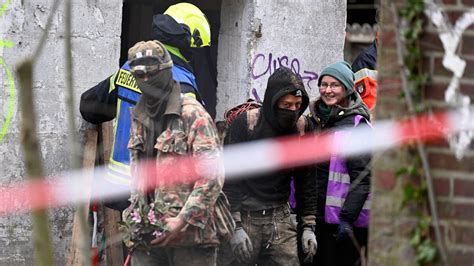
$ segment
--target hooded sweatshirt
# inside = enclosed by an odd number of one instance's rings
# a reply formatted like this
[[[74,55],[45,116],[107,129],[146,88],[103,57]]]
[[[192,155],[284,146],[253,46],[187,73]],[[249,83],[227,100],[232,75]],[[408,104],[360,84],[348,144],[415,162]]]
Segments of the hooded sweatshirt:
[[[315,182],[313,168],[303,168],[301,169],[290,169],[272,172],[254,176],[245,176],[238,179],[225,180],[224,190],[229,199],[232,212],[241,211],[251,211],[267,209],[277,207],[287,203],[290,192],[290,183],[292,175],[295,181],[296,197],[300,215],[314,215],[315,207]],[[301,95],[303,99],[301,107],[295,117],[300,118],[309,103],[309,98],[300,79],[287,68],[280,68],[269,78],[262,107],[248,112],[257,112],[257,121],[254,130],[248,130],[247,112],[240,115],[232,122],[224,144],[232,144],[251,141],[290,135],[297,135],[298,131],[296,125],[290,128],[282,128],[278,122],[277,109],[278,99],[288,94]]]

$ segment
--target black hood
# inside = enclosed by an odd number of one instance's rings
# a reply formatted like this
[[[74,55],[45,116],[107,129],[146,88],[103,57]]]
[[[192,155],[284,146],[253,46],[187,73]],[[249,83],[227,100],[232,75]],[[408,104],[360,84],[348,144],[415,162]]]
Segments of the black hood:
[[[153,40],[157,40],[165,44],[178,48],[182,55],[188,60],[192,60],[191,34],[188,25],[178,23],[175,19],[168,15],[158,14],[153,16],[152,29],[151,36]]]
[[[158,14],[153,16],[152,29],[152,38],[161,42],[165,44],[173,46],[181,49],[190,47],[191,41],[191,35],[189,29],[184,26],[185,25],[179,23],[169,15]]]
[[[277,104],[279,99],[284,96],[288,94],[295,94],[299,90],[301,93],[302,98],[302,102],[300,110],[298,117],[302,115],[308,106],[309,102],[309,98],[302,81],[300,77],[295,74],[288,68],[284,67],[280,67],[269,77],[264,97],[263,105],[261,110],[266,121],[270,124],[272,128],[278,131],[282,131],[277,122],[278,120],[276,114]],[[296,125],[295,128],[296,131]]]

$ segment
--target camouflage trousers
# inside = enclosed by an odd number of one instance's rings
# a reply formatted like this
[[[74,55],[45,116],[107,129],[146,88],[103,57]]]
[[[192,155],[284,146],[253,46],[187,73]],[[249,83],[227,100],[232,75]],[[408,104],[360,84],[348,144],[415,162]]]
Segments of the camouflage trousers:
[[[229,263],[228,258],[218,258],[218,265],[247,265],[251,266],[258,265],[299,265],[297,250],[297,233],[295,224],[290,220],[290,209],[286,205],[274,209],[270,213],[268,210],[264,211],[241,212],[242,220],[242,225],[252,242],[253,248],[250,261],[243,264],[237,262],[235,258]],[[227,246],[224,250],[219,251],[219,256],[229,256],[231,252]]]
[[[216,266],[216,248],[182,247],[170,248],[172,247],[152,247],[151,251],[148,252],[143,250],[136,250],[132,255],[131,266],[150,266],[154,265],[165,266]]]

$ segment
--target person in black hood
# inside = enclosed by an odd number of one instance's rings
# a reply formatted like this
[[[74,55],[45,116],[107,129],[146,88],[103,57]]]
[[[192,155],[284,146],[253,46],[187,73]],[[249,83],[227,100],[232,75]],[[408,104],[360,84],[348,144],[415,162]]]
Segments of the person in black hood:
[[[309,262],[316,251],[317,244],[314,233],[316,203],[315,199],[316,187],[314,176],[314,168],[289,169],[253,176],[247,176],[225,181],[224,190],[229,199],[231,210],[237,226],[230,242],[233,253],[239,261],[239,265],[265,265],[271,262],[275,265],[299,265],[298,259],[296,226],[290,220],[290,212],[288,201],[290,190],[290,181],[293,176],[295,184],[297,207],[297,217],[301,226],[307,229],[305,234],[299,244],[306,254]],[[300,78],[289,69],[285,67],[280,67],[269,77],[262,107],[251,110],[241,114],[233,121],[225,140],[226,145],[257,140],[293,135],[297,136],[305,133],[306,120],[302,115],[309,103],[309,98]]]
[[[370,199],[370,181],[371,173],[370,169],[371,155],[367,154],[354,157],[346,158],[333,154],[328,162],[318,164],[316,168],[317,200],[316,223],[316,234],[319,247],[312,265],[336,266],[341,265],[361,265],[360,248],[367,245],[367,239]],[[316,131],[329,131],[334,132],[333,143],[337,144],[341,141],[351,137],[348,129],[358,127],[370,126],[370,118],[368,109],[358,94],[354,90],[354,75],[349,64],[342,61],[330,65],[323,69],[318,80],[320,98],[310,104],[311,115],[310,120],[313,124]]]

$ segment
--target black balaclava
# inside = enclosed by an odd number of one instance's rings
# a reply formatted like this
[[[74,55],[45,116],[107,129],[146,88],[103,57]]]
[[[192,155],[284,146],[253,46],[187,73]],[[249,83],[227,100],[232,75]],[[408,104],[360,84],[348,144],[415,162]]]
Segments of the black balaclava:
[[[171,93],[173,88],[174,82],[172,74],[171,69],[165,69],[160,71],[156,74],[151,77],[146,81],[141,79],[137,79],[137,84],[140,89],[145,97],[141,97],[139,101],[144,101],[145,112],[148,116],[153,118],[162,115],[164,112],[168,98]]]
[[[281,129],[286,130],[290,130],[295,126],[300,115],[299,114],[299,110],[295,110],[295,111],[276,107],[276,113],[278,125]]]
[[[271,127],[271,131],[276,131],[276,134],[265,133],[264,135],[272,135],[276,136],[281,135],[296,133],[297,131],[296,123],[299,117],[303,114],[309,103],[309,98],[300,77],[299,77],[288,68],[284,67],[280,67],[269,77],[264,97],[263,105],[261,110],[264,119],[261,118],[256,128],[258,130],[267,131],[266,126],[267,125]],[[301,107],[298,111],[294,111],[283,109],[277,107],[278,100],[282,97],[289,94],[302,97],[302,102]]]

